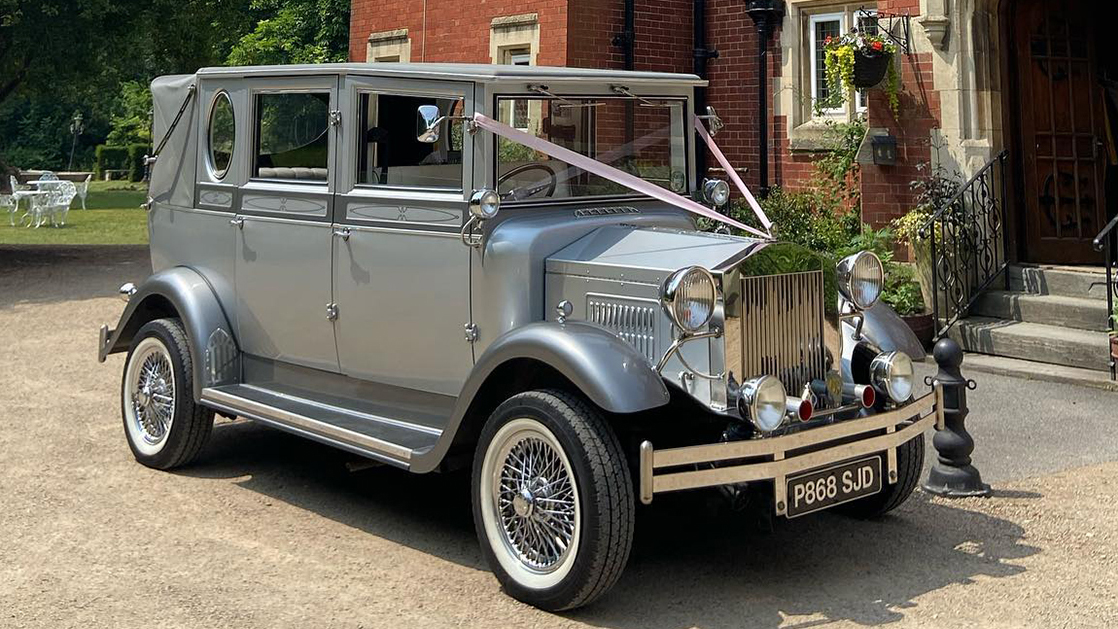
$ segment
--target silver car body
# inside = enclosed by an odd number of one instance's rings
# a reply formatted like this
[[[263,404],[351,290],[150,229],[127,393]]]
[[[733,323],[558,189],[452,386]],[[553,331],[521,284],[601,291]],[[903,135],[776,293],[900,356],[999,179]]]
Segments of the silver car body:
[[[742,281],[734,272],[741,261],[768,244],[759,240],[697,231],[693,215],[638,194],[598,198],[540,199],[511,203],[483,225],[480,246],[465,246],[461,232],[470,218],[468,203],[473,190],[495,188],[495,136],[483,132],[462,134],[460,190],[358,183],[356,113],[362,94],[414,94],[462,101],[466,115],[476,111],[496,118],[496,95],[524,92],[533,83],[570,98],[608,93],[618,84],[637,97],[682,99],[690,112],[693,90],[706,83],[691,75],[531,67],[416,64],[335,64],[327,65],[204,69],[193,75],[162,77],[153,83],[156,139],[168,138],[151,171],[149,222],[153,274],[132,294],[116,328],[102,327],[100,357],[126,350],[139,325],[159,315],[183,318],[194,357],[195,400],[224,412],[251,418],[419,473],[450,465],[457,446],[469,443],[497,396],[508,393],[525,366],[571,385],[609,414],[620,415],[663,409],[678,395],[716,417],[735,413],[730,376],[743,380],[753,346],[740,335],[765,334],[792,343],[812,329],[756,327],[741,315],[743,302],[720,303],[714,321],[726,334],[686,344],[657,370],[676,333],[659,300],[660,287],[673,271],[696,264],[712,271],[724,290]],[[253,176],[254,104],[260,94],[310,92],[328,95],[332,121],[326,132],[329,160],[323,181],[265,180]],[[856,339],[852,322],[830,323],[845,340],[833,355],[849,381],[852,348],[861,341],[882,349],[902,349],[923,360],[923,350],[891,310],[879,305],[865,314],[864,338]],[[219,98],[232,103],[235,137],[231,160],[222,174],[210,160],[208,125]],[[687,152],[689,193],[697,186],[693,145]],[[807,324],[819,315],[800,308]],[[565,301],[571,305],[566,317],[557,308]],[[414,115],[397,123],[413,128]],[[778,365],[802,374],[800,365]]]

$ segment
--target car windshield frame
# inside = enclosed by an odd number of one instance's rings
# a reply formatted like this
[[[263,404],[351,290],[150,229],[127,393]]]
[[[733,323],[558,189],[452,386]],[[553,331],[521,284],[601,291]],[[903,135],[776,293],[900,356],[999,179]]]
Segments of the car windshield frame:
[[[691,197],[694,189],[694,177],[691,172],[695,137],[690,131],[690,99],[687,95],[673,94],[650,95],[642,94],[638,96],[597,92],[570,94],[547,94],[534,92],[500,92],[492,95],[493,119],[507,123],[501,116],[501,106],[511,100],[525,100],[543,102],[579,104],[588,101],[615,101],[631,103],[635,112],[651,103],[668,103],[679,105],[682,155],[684,183],[680,191],[651,180],[634,174],[642,179],[667,191],[685,197]],[[554,197],[533,196],[522,199],[504,199],[501,204],[511,206],[541,204],[566,204],[590,201],[648,200],[649,196],[627,188],[622,192],[613,194],[581,195]],[[499,189],[498,182],[501,168],[500,149],[502,138],[493,134],[492,155],[487,161],[493,189]],[[528,133],[534,137],[541,137],[529,129]],[[585,152],[571,148],[577,152],[585,156]],[[597,155],[587,155],[598,161]],[[616,163],[608,164],[617,168]],[[670,121],[667,128],[671,128]],[[571,168],[578,168],[567,164]]]

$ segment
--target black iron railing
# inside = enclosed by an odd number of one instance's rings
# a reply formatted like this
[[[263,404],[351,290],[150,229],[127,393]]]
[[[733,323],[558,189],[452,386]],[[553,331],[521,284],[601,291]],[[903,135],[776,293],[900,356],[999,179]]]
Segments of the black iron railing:
[[[1109,334],[1113,336],[1118,335],[1118,316],[1115,312],[1115,300],[1118,293],[1118,216],[1115,216],[1101,231],[1093,240],[1093,245],[1096,250],[1104,253],[1104,261],[1106,272],[1108,327]],[[1108,345],[1107,350],[1109,358],[1110,375],[1112,380],[1118,380],[1118,363]]]
[[[1008,240],[1006,236],[1006,208],[1008,151],[1002,151],[989,161],[944,204],[938,208],[918,231],[920,240],[930,242],[932,310],[937,327],[936,339],[943,337],[957,321],[964,317],[977,298],[1001,275],[1009,288],[1009,276],[1004,272],[1008,264]]]

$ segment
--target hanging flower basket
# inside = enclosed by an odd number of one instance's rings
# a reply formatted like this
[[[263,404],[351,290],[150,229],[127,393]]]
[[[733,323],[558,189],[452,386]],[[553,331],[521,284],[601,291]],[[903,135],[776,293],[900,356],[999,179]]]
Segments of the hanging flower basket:
[[[820,102],[825,107],[839,107],[853,91],[871,88],[883,83],[883,87],[889,107],[895,119],[899,117],[899,75],[892,61],[897,48],[893,42],[877,34],[866,34],[855,29],[839,37],[828,37],[825,41],[825,66],[828,89],[827,102]]]
[[[860,50],[855,50],[854,55],[853,82],[854,87],[861,89],[873,88],[880,84],[884,79],[892,62],[892,53],[885,52],[875,53],[867,53]]]

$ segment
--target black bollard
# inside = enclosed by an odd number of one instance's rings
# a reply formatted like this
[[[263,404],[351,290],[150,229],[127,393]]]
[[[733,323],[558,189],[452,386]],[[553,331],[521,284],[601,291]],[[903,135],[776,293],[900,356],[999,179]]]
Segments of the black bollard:
[[[971,454],[974,449],[974,441],[965,426],[965,420],[969,412],[966,394],[968,388],[973,388],[974,382],[963,377],[960,371],[963,355],[960,345],[950,338],[944,338],[937,342],[933,350],[933,355],[939,369],[933,381],[941,385],[943,389],[943,410],[945,429],[937,431],[933,438],[933,444],[938,454],[937,460],[931,468],[927,482],[923,486],[924,490],[935,495],[954,497],[987,496],[990,492],[989,486],[983,483],[979,471],[972,465]]]

